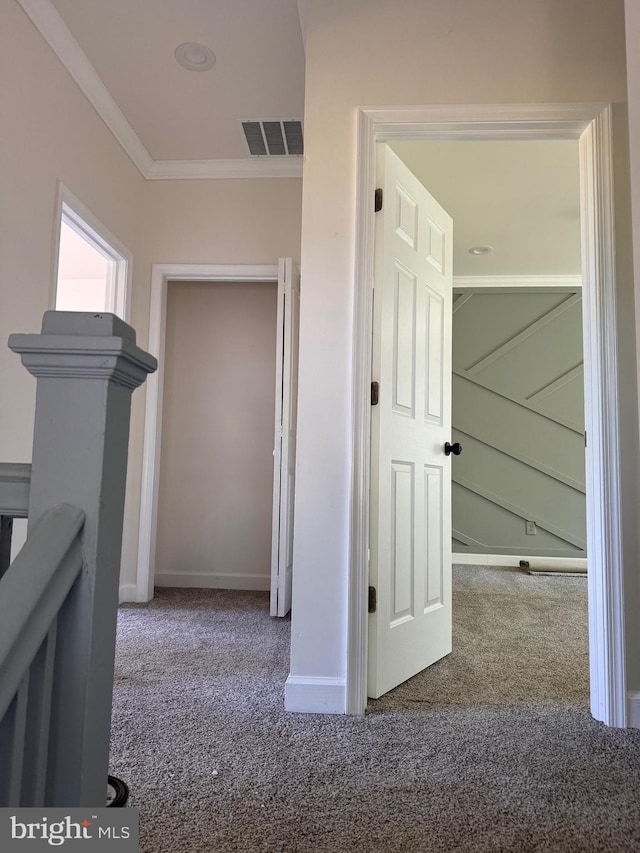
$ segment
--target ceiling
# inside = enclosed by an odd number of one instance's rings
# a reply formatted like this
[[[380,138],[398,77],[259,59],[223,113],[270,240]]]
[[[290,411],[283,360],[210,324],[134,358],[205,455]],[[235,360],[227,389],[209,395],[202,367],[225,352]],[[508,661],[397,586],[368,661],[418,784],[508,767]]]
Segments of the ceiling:
[[[394,143],[391,147],[454,219],[454,276],[502,276],[506,275],[549,276],[579,275],[581,270],[580,211],[578,141],[438,141]],[[485,255],[471,255],[468,249],[480,245],[490,245],[494,251]]]
[[[302,175],[301,157],[250,157],[241,131],[240,120],[303,119],[305,62],[299,10],[304,13],[304,0],[37,0],[19,0],[146,178],[289,177]],[[454,272],[455,276],[539,275],[578,275],[580,271],[580,241],[578,145],[576,141],[455,142],[394,143],[393,148],[454,218]],[[209,46],[217,56],[215,66],[206,72],[187,71],[176,62],[173,51],[182,43],[194,41]],[[480,244],[494,247],[489,255],[470,256],[467,249]]]
[[[70,32],[74,36],[129,123],[154,160],[200,160],[248,158],[248,154],[238,121],[245,119],[302,119],[304,102],[304,50],[296,0],[120,0],[50,0]],[[210,47],[216,55],[216,64],[210,71],[196,72],[185,70],[174,59],[174,51],[183,42],[197,42]]]

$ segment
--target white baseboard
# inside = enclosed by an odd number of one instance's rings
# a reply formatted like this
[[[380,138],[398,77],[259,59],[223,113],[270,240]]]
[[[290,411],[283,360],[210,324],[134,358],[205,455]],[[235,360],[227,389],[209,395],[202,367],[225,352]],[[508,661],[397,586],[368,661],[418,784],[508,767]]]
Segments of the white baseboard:
[[[312,676],[296,676],[288,675],[285,687],[285,710],[298,713],[346,714],[346,684],[344,678],[335,678]]]
[[[640,692],[628,692],[628,718],[627,723],[628,727],[636,728],[640,728]]]
[[[137,586],[134,584],[121,584],[119,588],[119,604],[138,602],[137,593]]]
[[[518,567],[521,560],[529,561],[530,568],[543,570],[556,568],[563,571],[579,570],[586,571],[587,567],[587,558],[564,558],[518,555],[496,555],[486,554],[452,553],[452,563],[460,565],[488,565]]]
[[[248,590],[269,591],[271,582],[269,574],[230,574],[190,573],[156,573],[154,579],[154,585],[163,587],[202,588]]]

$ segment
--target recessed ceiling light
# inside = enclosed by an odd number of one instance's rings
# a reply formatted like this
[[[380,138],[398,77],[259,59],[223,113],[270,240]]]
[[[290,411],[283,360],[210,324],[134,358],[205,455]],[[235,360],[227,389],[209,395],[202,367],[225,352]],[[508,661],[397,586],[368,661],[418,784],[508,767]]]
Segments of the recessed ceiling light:
[[[473,255],[484,255],[489,253],[493,251],[493,247],[480,245],[481,246],[474,246],[469,249],[468,252]]]
[[[177,47],[174,54],[177,61],[180,65],[188,70],[195,71],[206,71],[213,67],[216,61],[215,55],[211,49],[204,45],[193,42],[189,42],[181,44]]]

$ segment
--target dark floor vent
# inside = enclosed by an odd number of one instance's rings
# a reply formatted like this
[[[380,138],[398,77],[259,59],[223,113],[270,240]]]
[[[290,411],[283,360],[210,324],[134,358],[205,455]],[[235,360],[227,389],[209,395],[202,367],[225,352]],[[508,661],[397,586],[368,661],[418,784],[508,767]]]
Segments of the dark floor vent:
[[[277,120],[251,121],[247,120],[241,122],[244,135],[250,154],[254,156],[299,156],[303,154],[303,133],[301,120]]]

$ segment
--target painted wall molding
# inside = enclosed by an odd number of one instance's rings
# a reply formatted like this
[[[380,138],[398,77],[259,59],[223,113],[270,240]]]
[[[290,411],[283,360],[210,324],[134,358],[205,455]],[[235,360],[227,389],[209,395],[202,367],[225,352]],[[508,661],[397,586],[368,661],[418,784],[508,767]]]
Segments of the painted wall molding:
[[[338,714],[345,714],[345,680],[341,678],[306,676],[288,676],[285,686],[285,710],[291,712],[306,713],[313,707],[315,713]]]
[[[195,160],[154,160],[109,92],[81,47],[50,0],[18,0],[20,5],[51,48],[145,179],[150,180],[271,178],[298,178],[302,176],[303,157],[275,159],[271,157],[245,159]]]
[[[453,565],[481,565],[507,567],[518,567],[521,560],[529,562],[531,568],[544,570],[549,569],[555,569],[559,571],[585,571],[587,567],[587,558],[546,557],[538,555],[515,554],[455,553],[453,559]]]
[[[253,157],[249,159],[189,160],[157,160],[152,162],[145,176],[149,180],[182,180],[227,179],[276,178],[301,178],[303,168],[302,157],[276,159],[272,157]]]
[[[120,584],[119,589],[119,604],[137,601],[136,594],[136,589],[137,589],[135,584]]]
[[[518,289],[539,288],[543,287],[572,289],[582,286],[582,275],[540,275],[534,276],[522,275],[502,276],[454,276],[453,281],[454,290],[465,288],[478,289]]]
[[[161,587],[225,589],[269,591],[271,581],[270,574],[233,574],[229,573],[179,572],[174,573],[164,572],[157,572],[155,576],[155,585]]]
[[[149,153],[108,91],[95,69],[53,5],[49,0],[18,0],[20,5],[49,45],[130,158],[145,178],[153,162]]]
[[[628,726],[636,728],[640,728],[640,692],[630,692],[628,695]]]

